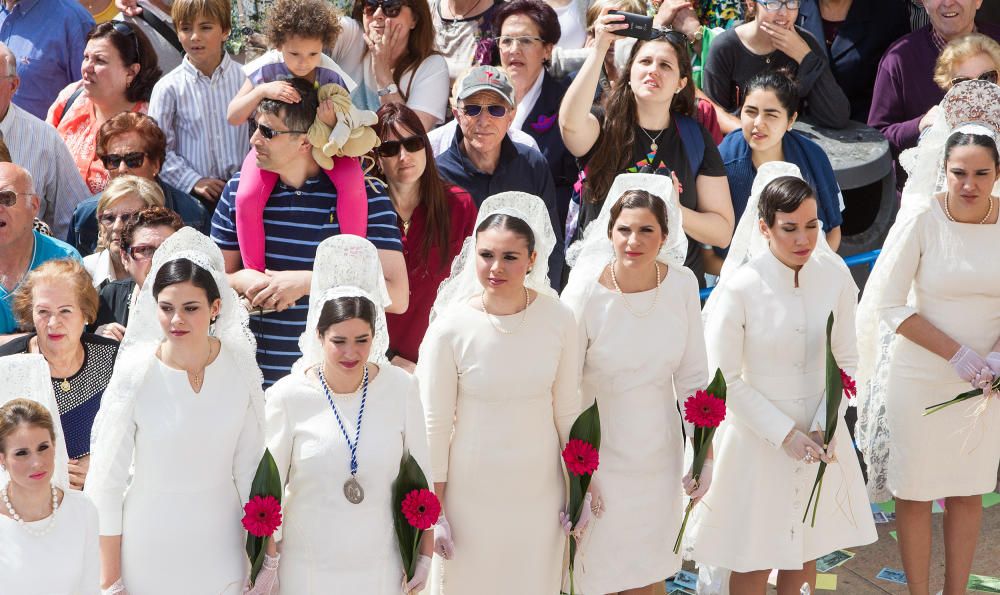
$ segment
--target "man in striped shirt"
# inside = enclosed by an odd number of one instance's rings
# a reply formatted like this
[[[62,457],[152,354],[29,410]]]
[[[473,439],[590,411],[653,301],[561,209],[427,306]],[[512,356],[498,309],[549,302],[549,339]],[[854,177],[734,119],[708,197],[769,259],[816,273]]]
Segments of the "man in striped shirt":
[[[317,93],[311,84],[296,78],[295,83],[301,102],[289,104],[274,100],[264,100],[257,109],[256,118],[259,127],[250,140],[257,153],[257,167],[279,174],[279,179],[269,197],[264,213],[266,271],[262,272],[243,268],[236,233],[235,197],[240,178],[239,172],[225,185],[212,221],[212,236],[223,252],[231,285],[254,304],[275,312],[251,315],[251,328],[257,339],[258,362],[268,387],[286,374],[299,356],[298,339],[305,328],[313,263],[318,243],[340,232],[336,214],[337,192],[331,181],[312,157],[311,146],[305,133],[314,120],[318,104]],[[392,304],[389,312],[405,312],[408,300],[408,280],[395,211],[383,185],[377,181],[370,181],[366,188],[368,199],[368,218],[367,237],[378,250]]]

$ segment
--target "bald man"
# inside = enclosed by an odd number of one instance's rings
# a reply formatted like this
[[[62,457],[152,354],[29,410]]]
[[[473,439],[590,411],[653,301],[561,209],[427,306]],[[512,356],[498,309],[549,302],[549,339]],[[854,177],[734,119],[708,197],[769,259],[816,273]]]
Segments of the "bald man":
[[[12,161],[32,172],[40,200],[39,219],[47,223],[55,236],[61,238],[67,237],[71,218],[76,205],[88,198],[90,194],[63,140],[54,128],[13,103],[12,98],[20,86],[14,55],[6,45],[0,43],[0,135],[10,151]]]
[[[40,201],[34,190],[32,176],[24,168],[12,163],[0,163],[0,336],[16,332],[18,327],[11,310],[12,297],[29,272],[49,260],[68,257],[80,260],[80,254],[67,243],[39,233],[33,229],[33,221],[39,209]]]

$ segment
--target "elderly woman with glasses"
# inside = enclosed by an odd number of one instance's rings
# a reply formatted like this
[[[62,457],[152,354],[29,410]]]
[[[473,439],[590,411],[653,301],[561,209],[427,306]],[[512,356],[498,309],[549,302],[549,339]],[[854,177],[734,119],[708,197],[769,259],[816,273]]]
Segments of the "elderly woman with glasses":
[[[113,117],[102,125],[97,141],[97,154],[104,164],[112,180],[125,175],[132,175],[147,179],[158,185],[163,195],[163,206],[178,213],[186,225],[192,226],[206,234],[209,230],[211,213],[198,199],[164,182],[159,176],[166,154],[166,136],[155,120],[146,114],[131,112],[123,112]],[[99,231],[97,209],[100,196],[97,195],[79,204],[74,212],[67,241],[84,254],[91,254],[97,247]]]
[[[786,69],[797,81],[798,93],[804,104],[798,111],[801,116],[825,127],[842,128],[848,124],[850,113],[850,104],[838,84],[830,67],[824,46],[807,31],[795,25],[802,0],[756,0],[756,13],[753,19],[720,35],[713,40],[703,71],[703,89],[710,99],[727,111],[736,113],[741,103],[744,86],[751,77],[764,70]]]
[[[153,254],[162,242],[184,226],[179,216],[172,211],[163,207],[153,206],[140,211],[126,223],[121,231],[119,241],[122,264],[129,277],[107,283],[100,290],[95,333],[119,341],[123,338],[131,310],[150,271]]]
[[[81,68],[82,80],[73,83],[62,90],[48,112],[46,120],[56,128],[64,140],[91,192],[98,193],[108,184],[109,175],[96,153],[97,137],[102,124],[119,112],[145,112],[154,86],[161,74],[155,52],[149,40],[142,32],[118,20],[95,26],[88,35]]]
[[[118,342],[110,339],[85,332],[85,326],[95,320],[97,308],[97,294],[85,269],[75,260],[66,258],[48,261],[30,273],[13,297],[13,312],[22,328],[30,329],[29,333],[18,337],[0,347],[0,356],[22,353],[39,353],[47,360],[70,461],[70,485],[75,489],[83,489],[89,466],[91,430],[104,390],[108,384],[117,354]]]
[[[971,80],[983,80],[994,84],[998,84],[998,72],[1000,72],[1000,44],[988,36],[978,33],[972,33],[957,38],[948,43],[938,58],[934,72],[934,80],[940,88],[946,92],[959,83]]]
[[[164,200],[162,190],[154,183],[138,176],[128,175],[117,178],[110,183],[101,195],[97,203],[97,219],[100,228],[98,251],[85,257],[82,263],[92,278],[93,287],[100,288],[107,282],[125,278],[129,275],[124,267],[121,255],[120,235],[123,228],[140,210],[153,206],[163,206]]]
[[[383,105],[401,101],[418,115],[424,130],[430,130],[445,120],[450,87],[447,61],[435,48],[435,33],[428,0],[361,0],[355,2],[352,16],[341,18],[341,33],[338,37],[332,53],[334,60],[359,84],[352,94],[353,103],[361,108],[376,111]]]

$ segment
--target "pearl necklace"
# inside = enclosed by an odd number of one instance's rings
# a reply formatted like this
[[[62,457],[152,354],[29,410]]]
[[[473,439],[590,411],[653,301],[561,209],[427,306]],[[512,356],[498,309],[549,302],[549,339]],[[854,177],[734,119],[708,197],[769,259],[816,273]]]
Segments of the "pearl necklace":
[[[510,330],[504,328],[497,323],[494,318],[488,311],[486,303],[486,293],[485,288],[481,296],[481,302],[483,311],[494,329],[503,334],[511,335],[522,327],[526,318],[526,313],[529,303],[529,292],[526,286],[524,287],[525,299],[525,303],[520,321],[514,329]]]
[[[944,207],[945,213],[948,219],[953,222],[958,222],[951,214],[949,206],[949,199],[950,193],[946,193],[944,200]],[[992,196],[988,198],[989,206],[985,216],[977,223],[980,225],[985,224],[992,214],[993,208],[993,198]]]
[[[11,518],[17,522],[27,533],[36,537],[42,537],[51,531],[56,525],[56,514],[60,507],[58,501],[58,492],[55,486],[51,486],[52,500],[52,513],[48,518],[50,519],[46,526],[39,531],[27,525],[13,507],[8,496],[8,486],[4,487],[0,493],[0,497],[3,501]]]
[[[628,301],[620,287],[617,280],[615,270],[615,262],[617,261],[613,259],[609,266],[610,270],[610,274],[615,291],[622,297],[623,303],[628,311],[633,315],[639,318],[644,318],[654,311],[657,303],[662,279],[660,273],[658,263],[654,262],[656,274],[656,284],[653,302],[648,310],[640,313],[634,310]]]

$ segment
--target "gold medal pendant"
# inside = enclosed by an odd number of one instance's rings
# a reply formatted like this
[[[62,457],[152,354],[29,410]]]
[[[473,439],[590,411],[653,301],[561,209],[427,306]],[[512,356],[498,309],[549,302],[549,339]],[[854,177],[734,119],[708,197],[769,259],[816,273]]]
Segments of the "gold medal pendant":
[[[63,379],[61,383],[60,382],[60,387],[62,391],[67,393],[71,391],[71,386],[67,379]]]
[[[364,490],[354,476],[346,481],[343,487],[344,495],[349,502],[353,504],[360,504],[364,499]]]

